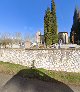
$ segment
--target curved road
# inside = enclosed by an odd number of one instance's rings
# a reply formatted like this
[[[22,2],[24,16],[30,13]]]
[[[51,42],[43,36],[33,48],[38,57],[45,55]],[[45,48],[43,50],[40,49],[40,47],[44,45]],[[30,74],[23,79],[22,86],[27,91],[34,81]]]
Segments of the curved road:
[[[31,80],[33,79],[29,80],[31,79],[26,80],[23,78],[19,76],[14,76],[0,73],[0,92],[80,92],[80,86],[68,85],[58,82],[59,83],[55,82],[53,83],[41,81],[36,79],[37,80]]]

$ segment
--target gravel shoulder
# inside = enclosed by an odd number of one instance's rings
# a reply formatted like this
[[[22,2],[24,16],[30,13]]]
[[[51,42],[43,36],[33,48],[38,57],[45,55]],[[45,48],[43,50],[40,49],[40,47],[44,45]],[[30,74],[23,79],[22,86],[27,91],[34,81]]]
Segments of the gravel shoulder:
[[[67,85],[75,92],[80,92],[80,85]]]

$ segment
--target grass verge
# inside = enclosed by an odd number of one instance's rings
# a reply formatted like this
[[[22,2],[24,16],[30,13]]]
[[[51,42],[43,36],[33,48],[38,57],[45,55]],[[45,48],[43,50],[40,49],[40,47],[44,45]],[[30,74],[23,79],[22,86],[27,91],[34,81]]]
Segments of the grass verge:
[[[0,72],[2,73],[11,74],[15,74],[19,72],[19,71],[23,69],[27,69],[27,67],[25,66],[21,66],[23,65],[9,63],[8,62],[4,62],[0,61]]]
[[[54,71],[53,71],[42,69],[30,69],[25,66],[24,66],[17,64],[13,64],[6,62],[0,62],[0,71],[1,73],[14,74],[12,75],[17,74],[19,73],[20,75],[21,76],[25,78],[37,78],[41,80],[50,81],[52,80],[50,79],[55,79],[62,82],[69,84],[73,84],[80,85],[80,73],[76,73],[66,72],[58,71],[60,72]]]

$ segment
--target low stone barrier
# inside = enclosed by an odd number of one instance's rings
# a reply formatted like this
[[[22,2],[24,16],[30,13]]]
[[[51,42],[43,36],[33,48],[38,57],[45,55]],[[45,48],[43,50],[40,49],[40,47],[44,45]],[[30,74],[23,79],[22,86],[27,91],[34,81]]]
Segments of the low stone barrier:
[[[29,49],[25,50],[21,49],[0,49],[0,61],[8,62],[22,65],[26,66],[31,67],[34,61],[34,66],[37,68],[43,68],[49,70],[63,71],[70,72],[80,72],[80,49]]]

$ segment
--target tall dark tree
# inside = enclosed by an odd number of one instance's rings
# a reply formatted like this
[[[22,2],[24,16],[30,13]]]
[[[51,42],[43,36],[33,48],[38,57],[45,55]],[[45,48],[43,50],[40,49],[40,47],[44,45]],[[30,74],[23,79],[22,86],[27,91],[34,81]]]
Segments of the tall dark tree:
[[[49,7],[48,6],[46,13],[45,12],[44,23],[44,36],[46,45],[51,45],[52,43],[52,34],[51,21],[51,12]]]
[[[58,38],[57,25],[56,14],[56,10],[54,0],[52,0],[51,7],[51,11],[49,7],[47,9],[45,13],[44,20],[44,32],[45,44],[48,45],[52,45],[53,43],[57,43],[58,42]]]
[[[74,12],[73,21],[73,25],[75,25],[76,26],[78,18],[78,8],[76,7]]]
[[[51,13],[52,19],[51,17],[52,27],[52,43],[57,43],[58,41],[58,37],[57,24],[56,12],[56,8],[54,0],[52,0],[51,5]]]
[[[70,34],[70,41],[71,43],[80,45],[80,12],[78,8],[79,7],[76,7],[74,13],[73,19],[73,23]]]
[[[80,39],[79,34],[79,25],[80,27],[79,22],[79,11],[77,7],[76,6],[74,13],[73,19],[73,23],[70,34],[70,42],[74,44],[74,43],[77,44],[79,43],[79,37]]]

